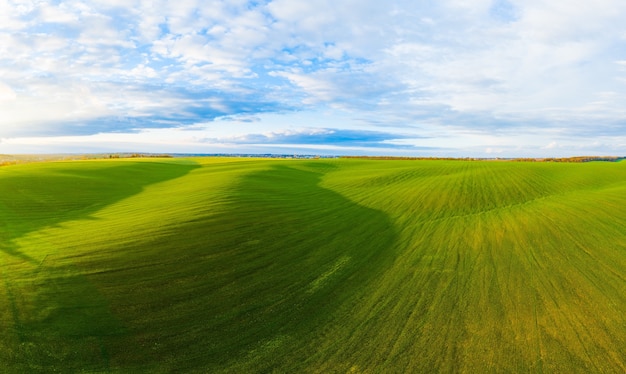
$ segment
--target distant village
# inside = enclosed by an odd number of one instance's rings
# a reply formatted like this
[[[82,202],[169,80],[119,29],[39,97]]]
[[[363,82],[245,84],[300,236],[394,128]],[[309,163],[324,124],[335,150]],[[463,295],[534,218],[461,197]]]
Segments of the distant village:
[[[0,166],[6,166],[24,163],[53,161],[74,160],[103,159],[136,158],[168,158],[199,157],[229,157],[252,158],[291,159],[335,159],[339,158],[356,159],[387,160],[446,160],[469,161],[497,161],[520,162],[572,162],[576,163],[597,161],[616,162],[626,159],[626,157],[620,156],[583,156],[556,158],[481,158],[429,157],[391,156],[351,156],[302,154],[277,154],[269,153],[265,154],[231,153],[196,154],[176,153],[136,153],[131,152],[125,153],[66,154],[46,154],[0,155]]]
[[[393,156],[341,156],[341,158],[371,159],[374,160],[441,160],[464,161],[499,161],[522,162],[573,162],[577,163],[584,162],[600,161],[615,162],[626,159],[626,157],[618,156],[581,156],[557,158],[503,158],[499,157],[493,158],[481,158],[467,157],[463,158],[449,157],[415,157]]]
[[[321,155],[299,154],[274,154],[270,153],[264,154],[248,154],[217,153],[213,154],[172,154],[173,157],[231,157],[254,158],[265,158],[288,159],[322,159],[320,158],[328,159],[335,158],[339,158],[342,156],[330,155]]]

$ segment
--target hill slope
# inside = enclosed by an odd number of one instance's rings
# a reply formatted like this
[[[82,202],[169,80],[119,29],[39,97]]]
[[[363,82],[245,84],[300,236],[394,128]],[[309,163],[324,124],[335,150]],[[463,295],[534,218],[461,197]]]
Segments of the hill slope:
[[[109,372],[303,372],[493,372],[626,372],[626,192],[626,163],[560,164],[438,161],[176,159],[67,162],[24,165],[0,168],[0,365],[11,372],[88,371]]]

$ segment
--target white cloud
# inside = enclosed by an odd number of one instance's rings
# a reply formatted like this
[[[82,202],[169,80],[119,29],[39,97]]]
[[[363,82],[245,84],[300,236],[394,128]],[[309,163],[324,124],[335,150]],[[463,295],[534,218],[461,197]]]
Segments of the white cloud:
[[[559,144],[557,142],[553,141],[551,142],[543,148],[548,149],[553,149],[559,147]]]
[[[370,127],[394,126],[412,129],[417,136],[426,129],[441,130],[448,139],[468,139],[468,131],[481,135],[508,130],[522,132],[532,127],[566,128],[571,134],[588,137],[590,122],[599,133],[616,135],[623,130],[625,83],[626,2],[614,0],[575,4],[566,1],[512,0],[448,0],[436,2],[339,0],[250,2],[245,0],[111,1],[68,0],[4,2],[0,4],[0,136],[56,127],[65,122],[99,120],[110,117],[129,118],[129,129],[139,121],[162,120],[177,126],[183,117],[186,124],[208,122],[223,114],[255,115],[267,111],[298,110],[314,114],[328,109],[336,119],[352,116],[345,126],[354,126],[359,117]],[[471,138],[472,149],[511,150],[512,143]],[[546,146],[535,139],[525,140],[538,150]],[[574,147],[578,143],[558,140],[560,147]],[[462,147],[462,141],[452,140],[456,148]]]
[[[299,70],[295,70],[290,72],[283,71],[281,72],[275,72],[269,73],[275,76],[286,78],[293,84],[302,89],[307,95],[303,100],[303,104],[312,104],[321,101],[331,101],[338,93],[338,89],[330,80],[324,79],[320,79],[319,73],[315,75],[305,74]]]
[[[79,17],[76,13],[76,9],[66,5],[62,3],[57,6],[50,4],[43,3],[39,5],[39,11],[38,18],[42,21],[49,23],[76,24],[79,20]]]
[[[0,82],[0,102],[8,101],[12,101],[16,99],[16,93],[7,85]]]

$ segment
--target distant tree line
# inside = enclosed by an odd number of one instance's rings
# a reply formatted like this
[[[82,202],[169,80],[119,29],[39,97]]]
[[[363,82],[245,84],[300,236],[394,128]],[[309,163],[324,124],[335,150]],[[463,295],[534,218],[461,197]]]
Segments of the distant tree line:
[[[110,154],[108,158],[112,159],[123,158],[171,158],[174,156],[167,154],[145,154],[141,153],[121,154],[117,153],[115,154]]]
[[[340,156],[340,158],[353,159],[381,160],[456,160],[460,161],[475,160],[484,160],[479,158],[465,158],[443,157],[422,157],[400,156]]]
[[[518,158],[512,159],[512,161],[537,162],[562,162],[579,163],[597,161],[603,161],[614,162],[619,161],[625,159],[625,157],[611,156],[577,156],[575,157],[551,158]]]
[[[0,167],[26,163],[39,162],[61,161],[70,160],[81,160],[100,159],[107,158],[111,159],[128,158],[171,158],[175,156],[168,154],[128,153],[120,153],[108,154],[104,154],[59,154],[9,155],[0,154]]]
[[[614,162],[626,159],[626,157],[610,156],[583,156],[554,158],[475,158],[467,157],[463,158],[449,157],[419,157],[397,156],[341,156],[341,158],[354,159],[383,160],[440,160],[463,161],[502,161],[525,162],[563,162],[578,163],[596,161],[605,161]]]

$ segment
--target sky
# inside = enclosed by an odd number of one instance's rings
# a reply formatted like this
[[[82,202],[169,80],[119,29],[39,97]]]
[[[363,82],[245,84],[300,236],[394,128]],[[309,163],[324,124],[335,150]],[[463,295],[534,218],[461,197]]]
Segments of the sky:
[[[0,153],[79,153],[114,152],[200,153],[254,153],[417,156],[446,157],[557,157],[583,155],[626,155],[626,2],[622,0],[573,1],[569,0],[254,0],[178,0],[174,1],[112,0],[0,0]]]

